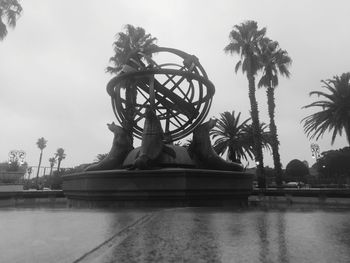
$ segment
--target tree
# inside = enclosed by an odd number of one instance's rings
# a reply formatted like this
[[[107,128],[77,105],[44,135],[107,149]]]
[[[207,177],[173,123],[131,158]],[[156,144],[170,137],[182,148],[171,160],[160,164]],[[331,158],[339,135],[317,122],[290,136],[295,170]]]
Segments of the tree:
[[[305,134],[311,139],[316,138],[317,141],[325,132],[326,130],[330,131],[333,130],[332,139],[331,143],[333,144],[337,135],[341,136],[344,129],[349,144],[350,146],[350,82],[349,84],[350,76],[350,72],[348,73],[344,73],[340,76],[334,76],[334,78],[320,81],[324,84],[323,88],[326,88],[330,93],[328,93],[317,91],[310,92],[309,96],[315,95],[324,97],[324,99],[317,101],[303,107],[303,108],[320,107],[323,109],[306,117],[302,120]]]
[[[320,158],[317,160],[316,167],[317,171],[326,178],[330,178],[335,179],[335,182],[339,184],[341,183],[341,177],[350,177],[350,147],[346,147],[341,149],[335,150],[330,150],[322,153]]]
[[[64,152],[64,149],[62,148],[58,148],[55,154],[55,158],[56,158],[58,162],[57,169],[58,173],[60,170],[60,166],[63,159],[65,159],[66,155]]]
[[[56,158],[54,157],[50,158],[49,157],[50,167],[50,177],[52,175],[52,171],[54,166],[56,163]]]
[[[66,173],[65,174],[66,169],[63,168],[59,171],[57,170],[53,172],[53,174],[51,180],[51,189],[62,189],[63,177]]]
[[[113,43],[115,55],[109,59],[113,66],[108,66],[106,69],[107,72],[115,74],[119,73],[128,62],[130,58],[136,59],[138,63],[142,58],[136,53],[140,51],[144,53],[149,56],[151,55],[150,51],[156,47],[155,41],[158,39],[153,37],[152,38],[151,34],[146,34],[145,30],[141,27],[135,27],[132,25],[128,24],[124,27],[126,32],[119,32],[116,37],[116,41]]]
[[[108,153],[103,153],[105,154],[98,154],[95,159],[96,162],[100,162],[108,156]]]
[[[22,7],[21,6],[17,0],[0,0],[0,40],[3,40],[6,36],[8,32],[7,27],[4,21],[5,19],[8,26],[14,28],[16,25],[17,20],[20,15],[22,11]]]
[[[39,162],[38,166],[36,179],[37,185],[37,189],[39,189],[39,174],[42,158],[43,150],[46,146],[47,142],[48,141],[43,138],[45,137],[42,137],[38,139],[37,143],[36,143],[39,149],[40,149],[40,153]]]
[[[15,161],[10,162],[7,164],[7,168],[6,171],[13,172],[15,172],[19,170],[20,164],[18,160],[18,159],[13,160]]]
[[[291,64],[292,60],[288,55],[287,51],[280,49],[278,42],[265,38],[261,43],[261,53],[260,62],[262,67],[263,73],[261,78],[258,83],[258,87],[265,87],[267,96],[268,108],[268,112],[270,121],[269,126],[272,139],[272,144],[271,144],[276,175],[276,181],[278,185],[282,185],[282,169],[280,160],[279,149],[279,142],[277,132],[277,128],[275,122],[275,100],[274,93],[275,89],[278,85],[278,75],[284,76],[289,78],[290,74],[288,68]]]
[[[251,119],[250,118],[240,122],[241,113],[239,112],[236,117],[234,111],[230,112],[226,111],[226,112],[220,114],[220,117],[217,123],[217,127],[211,131],[211,135],[213,135],[213,139],[216,139],[213,146],[216,152],[221,155],[228,151],[227,156],[230,161],[237,162],[241,163],[241,159],[247,160],[249,156],[252,160],[254,157],[253,142],[253,132],[252,125],[249,123]],[[264,147],[269,147],[269,134],[265,131],[266,125],[262,124],[260,127],[261,129],[260,133],[262,134],[263,142]]]
[[[213,135],[213,139],[216,139],[214,143],[214,149],[218,154],[222,155],[228,150],[227,156],[230,161],[237,162],[241,162],[241,158],[247,160],[247,154],[249,158],[253,157],[250,146],[251,146],[251,143],[247,144],[245,139],[246,135],[244,129],[247,124],[250,120],[250,118],[245,120],[240,123],[240,119],[241,113],[239,112],[235,117],[235,111],[230,112],[226,111],[226,112],[220,114],[220,118],[218,119],[216,127],[211,131],[211,135]]]
[[[55,157],[51,157],[50,159],[49,157],[50,167],[50,179],[52,179],[52,174],[53,168],[56,163],[56,158]]]
[[[271,150],[272,139],[271,134],[267,129],[267,127],[268,125],[264,123],[260,123],[259,130],[260,135],[261,133],[261,144],[264,149]],[[253,153],[254,147],[253,143],[252,145],[254,133],[254,129],[251,123],[249,123],[249,124],[245,126],[244,131],[245,132],[247,137],[246,140],[250,142],[252,151]]]
[[[141,27],[134,27],[133,25],[127,24],[125,27],[125,32],[119,32],[116,37],[116,41],[113,43],[114,49],[114,55],[110,59],[111,66],[106,67],[106,71],[113,74],[118,74],[122,72],[124,68],[131,67],[137,69],[140,65],[144,66],[140,52],[146,56],[142,57],[152,57],[152,50],[158,46],[154,43],[157,39],[146,33],[145,29]],[[124,125],[132,139],[132,131],[134,124],[134,120],[136,100],[136,89],[133,83],[127,82],[124,86],[126,89],[125,93],[126,105],[126,122]]]
[[[252,120],[253,132],[254,152],[255,158],[258,163],[257,172],[259,179],[260,187],[264,187],[263,166],[264,168],[263,159],[261,137],[259,130],[260,125],[259,120],[259,115],[258,106],[255,94],[255,77],[260,67],[260,57],[261,53],[259,47],[260,42],[265,38],[266,28],[259,29],[256,21],[247,21],[239,25],[235,25],[229,36],[230,38],[230,42],[224,49],[225,53],[238,54],[241,58],[235,66],[236,74],[241,67],[242,72],[246,74],[249,85],[249,95],[251,110],[250,112]]]
[[[27,169],[28,179],[29,181],[32,171],[32,167],[28,167]]]
[[[290,179],[289,180],[297,181],[306,182],[306,177],[309,173],[309,170],[307,166],[301,161],[297,159],[294,159],[287,164],[285,172],[286,173],[286,177]]]

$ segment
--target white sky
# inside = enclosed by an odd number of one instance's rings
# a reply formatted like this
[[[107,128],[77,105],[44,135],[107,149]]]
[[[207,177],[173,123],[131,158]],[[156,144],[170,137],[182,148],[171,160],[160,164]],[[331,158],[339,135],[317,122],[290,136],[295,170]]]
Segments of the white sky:
[[[301,119],[312,112],[300,108],[314,101],[307,94],[313,90],[322,90],[320,81],[350,71],[349,2],[345,0],[326,1],[296,0],[292,1],[252,0],[230,0],[214,1],[196,0],[100,1],[78,0],[22,0],[23,13],[16,26],[0,44],[0,161],[7,161],[9,150],[20,149],[26,151],[28,165],[38,165],[39,151],[35,143],[40,136],[49,140],[44,152],[42,166],[49,166],[48,159],[53,156],[57,148],[63,147],[68,157],[61,163],[64,168],[94,161],[96,154],[109,152],[113,135],[107,128],[106,124],[116,120],[105,87],[111,76],[104,71],[113,52],[112,45],[116,33],[124,30],[125,23],[145,28],[147,32],[158,38],[157,45],[176,48],[197,56],[217,89],[208,118],[225,111],[241,111],[244,118],[249,118],[248,82],[242,73],[234,74],[234,66],[238,58],[224,54],[223,49],[229,42],[228,35],[233,26],[247,20],[256,20],[260,27],[267,27],[267,36],[279,42],[281,47],[287,50],[293,61],[290,79],[280,79],[280,84],[276,91],[276,120],[280,141],[280,153],[283,166],[295,158],[313,163],[310,150],[310,142],[303,133]],[[331,134],[326,134],[318,143],[322,151],[348,146],[344,135],[331,146]],[[265,90],[258,90],[257,94],[261,121],[268,123]],[[267,152],[264,157],[265,164],[273,168],[273,160]]]

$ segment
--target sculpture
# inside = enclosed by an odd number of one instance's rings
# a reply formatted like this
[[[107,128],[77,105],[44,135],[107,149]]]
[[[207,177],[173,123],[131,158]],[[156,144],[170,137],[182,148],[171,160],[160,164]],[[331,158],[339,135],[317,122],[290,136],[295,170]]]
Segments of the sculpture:
[[[114,137],[111,149],[107,156],[100,162],[96,164],[93,164],[84,169],[85,171],[108,170],[121,168],[124,160],[129,152],[133,149],[132,140],[124,128],[120,127],[113,122],[111,124],[107,124],[109,130],[114,133]]]
[[[107,92],[111,96],[113,111],[121,124],[131,123],[127,116],[131,117],[126,106],[128,100],[122,90],[127,89],[134,89],[135,96],[133,100],[134,106],[133,127],[131,127],[134,136],[142,140],[141,146],[136,154],[130,143],[120,143],[119,137],[127,138],[126,132],[109,126],[111,130],[115,131],[115,137],[110,154],[101,163],[90,166],[86,170],[102,170],[122,168],[146,170],[165,166],[160,161],[164,153],[174,159],[177,158],[175,148],[165,145],[175,140],[183,138],[193,132],[193,139],[188,152],[181,151],[181,154],[189,154],[183,158],[187,160],[185,164],[174,161],[178,167],[189,167],[233,171],[243,171],[242,165],[235,163],[227,162],[217,155],[210,143],[209,130],[215,126],[216,120],[211,120],[201,125],[208,113],[215,90],[214,86],[209,80],[206,73],[196,57],[179,50],[159,47],[153,50],[153,53],[165,53],[175,55],[178,60],[180,57],[180,63],[171,63],[159,64],[139,51],[137,56],[129,56],[130,63],[126,63],[125,68],[107,84]],[[127,163],[122,163],[128,155],[132,155]],[[141,61],[139,57],[144,57],[146,61]],[[132,159],[133,165],[129,164]],[[162,122],[165,129],[162,128]]]
[[[233,162],[229,162],[222,159],[215,151],[212,146],[210,141],[209,132],[216,124],[217,120],[215,119],[210,119],[210,120],[200,125],[194,130],[193,134],[193,138],[191,143],[188,149],[190,156],[196,164],[197,168],[207,169],[211,169],[229,171],[243,171],[243,166],[237,163]]]
[[[128,206],[218,206],[247,205],[248,197],[252,190],[253,175],[241,172],[243,170],[240,164],[228,162],[216,154],[210,142],[209,131],[217,124],[214,119],[204,122],[209,110],[215,89],[196,57],[176,49],[158,48],[152,51],[157,54],[157,59],[162,54],[167,54],[166,58],[159,61],[171,61],[170,63],[157,63],[154,58],[150,58],[138,51],[136,56],[130,55],[130,60],[119,74],[108,83],[107,91],[111,98],[113,110],[122,128],[112,123],[107,126],[114,134],[112,147],[107,157],[99,163],[89,166],[86,171],[64,176],[63,188],[65,195],[69,201],[69,206],[103,206],[121,207]],[[184,138],[193,132],[192,142],[188,147],[171,143],[175,141]],[[141,146],[132,148],[133,136],[141,140]],[[174,55],[178,61],[172,61]]]
[[[164,136],[162,128],[160,123],[154,111],[147,107],[146,112],[145,123],[143,132],[142,137],[142,144],[139,152],[138,153],[137,158],[134,163],[134,168],[143,169],[147,169],[152,167],[152,164],[156,164],[156,161],[164,151],[165,152],[170,155],[175,159],[176,155],[173,149],[169,147],[164,144]]]
[[[127,100],[124,89],[132,89],[137,94],[134,103],[135,112],[133,118],[134,118],[133,133],[135,137],[141,139],[142,135],[146,108],[151,107],[155,112],[164,129],[164,134],[165,138],[172,138],[168,142],[178,140],[190,134],[197,125],[203,122],[208,113],[215,92],[215,88],[208,78],[206,73],[196,57],[179,50],[168,48],[159,47],[151,51],[160,59],[172,62],[162,64],[158,63],[153,59],[145,55],[140,51],[137,56],[131,57],[133,67],[128,64],[128,69],[121,72],[107,84],[107,91],[111,98],[113,111],[119,123],[125,123],[128,117]],[[143,58],[142,62],[136,63],[140,56]]]

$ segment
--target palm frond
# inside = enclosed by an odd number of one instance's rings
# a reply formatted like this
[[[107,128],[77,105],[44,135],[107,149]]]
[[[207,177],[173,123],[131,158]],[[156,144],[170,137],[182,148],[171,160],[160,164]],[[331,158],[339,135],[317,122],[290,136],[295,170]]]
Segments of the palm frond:
[[[0,40],[3,40],[6,36],[8,32],[6,26],[3,22],[1,18],[1,13],[0,16]]]
[[[330,79],[320,81],[324,84],[322,87],[327,89],[330,93],[328,93],[317,91],[310,92],[310,96],[315,95],[326,98],[328,100],[319,100],[303,107],[303,108],[322,107],[322,110],[310,115],[309,115],[302,119],[305,134],[310,138],[319,139],[328,129],[328,132],[332,132],[331,143],[333,144],[337,135],[341,136],[343,131],[349,127],[350,123],[350,82],[349,84],[350,77],[350,73],[345,73],[340,76],[336,76]],[[345,133],[350,144],[349,133]]]
[[[249,118],[242,121],[240,119],[241,113],[239,112],[236,116],[235,111],[230,112],[226,111],[228,112],[221,113],[216,126],[210,133],[213,137],[214,141],[214,148],[217,153],[222,155],[228,150],[228,156],[232,161],[236,161],[241,159],[246,160],[254,157],[253,142],[253,130],[250,124],[251,119]],[[270,139],[268,137],[269,133],[265,131],[267,126],[265,124],[261,124],[261,129],[263,147],[270,149],[269,142],[270,144]]]
[[[36,143],[39,149],[42,150],[46,147],[47,141],[44,137],[41,137],[41,139],[40,137]]]
[[[278,76],[279,74],[288,78],[291,75],[288,69],[291,64],[292,60],[288,55],[287,51],[281,49],[277,41],[273,41],[267,38],[266,38],[259,42],[261,53],[260,59],[259,63],[263,70],[263,74],[258,84],[258,87],[278,87]]]
[[[238,61],[235,67],[235,72],[236,74],[241,67],[242,63],[241,59],[240,61]]]
[[[7,19],[7,25],[12,28],[16,26],[16,22],[22,11],[22,7],[21,6],[17,0],[1,0],[0,3],[0,40],[3,40],[6,36],[8,32],[6,25],[3,19]]]
[[[266,28],[259,30],[258,26],[256,21],[246,21],[238,25],[235,25],[233,29],[229,35],[230,42],[224,49],[225,53],[235,54],[237,53],[242,59],[239,67],[237,62],[235,69],[237,74],[238,68],[242,68],[243,73],[248,72],[252,72],[254,76],[259,69],[259,57],[260,53],[259,46],[259,41],[265,38]]]
[[[115,53],[108,61],[113,65],[107,67],[105,71],[112,73],[116,73],[126,64],[132,59],[137,62],[137,64],[143,65],[143,61],[148,63],[147,57],[143,58],[142,53],[150,57],[152,56],[152,53],[157,46],[155,43],[157,38],[151,36],[151,34],[146,34],[145,29],[139,27],[135,27],[132,25],[128,24],[124,26],[125,32],[120,32],[116,34],[116,40],[113,44],[113,48]]]

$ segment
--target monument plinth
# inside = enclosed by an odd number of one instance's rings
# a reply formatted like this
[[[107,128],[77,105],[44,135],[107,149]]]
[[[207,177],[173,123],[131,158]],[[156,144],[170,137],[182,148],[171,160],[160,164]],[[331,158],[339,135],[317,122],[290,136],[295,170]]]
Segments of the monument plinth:
[[[206,73],[196,57],[179,50],[167,48],[158,48],[146,51],[139,50],[131,53],[127,62],[120,73],[107,84],[107,91],[111,98],[113,110],[121,126],[112,123],[107,126],[114,135],[111,150],[105,159],[86,168],[84,172],[64,176],[63,190],[71,205],[77,206],[226,206],[247,204],[248,197],[252,190],[252,175],[243,172],[243,167],[237,163],[226,161],[216,154],[211,144],[209,132],[216,124],[215,118],[203,123],[207,116],[215,90]],[[167,59],[176,59],[168,63],[159,64],[155,61],[151,54],[165,54]],[[173,145],[173,142],[184,138],[192,133],[192,138],[187,146]],[[133,136],[141,139],[141,147],[133,148]]]

